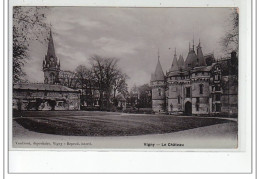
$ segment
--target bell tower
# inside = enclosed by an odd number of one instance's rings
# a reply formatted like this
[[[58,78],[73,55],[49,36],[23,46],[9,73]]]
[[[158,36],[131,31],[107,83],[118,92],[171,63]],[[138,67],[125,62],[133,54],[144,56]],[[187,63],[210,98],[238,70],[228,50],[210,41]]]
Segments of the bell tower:
[[[55,53],[54,43],[53,41],[52,32],[50,29],[50,35],[48,45],[47,55],[46,53],[45,58],[43,61],[43,65],[44,79],[44,83],[47,84],[55,84],[59,82],[59,78],[60,66],[60,62],[57,57]]]

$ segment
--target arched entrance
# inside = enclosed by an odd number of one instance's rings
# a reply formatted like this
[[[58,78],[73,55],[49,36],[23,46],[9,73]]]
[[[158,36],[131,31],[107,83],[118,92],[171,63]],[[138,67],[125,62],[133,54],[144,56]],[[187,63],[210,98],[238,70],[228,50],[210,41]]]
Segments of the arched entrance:
[[[190,103],[189,101],[185,103],[185,115],[192,115],[192,106],[191,101]]]

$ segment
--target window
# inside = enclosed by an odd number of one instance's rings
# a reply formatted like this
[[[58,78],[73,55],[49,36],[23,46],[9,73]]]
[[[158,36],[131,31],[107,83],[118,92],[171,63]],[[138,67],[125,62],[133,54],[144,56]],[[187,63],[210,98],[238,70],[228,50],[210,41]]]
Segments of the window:
[[[200,98],[198,97],[196,97],[196,103],[200,103]]]
[[[199,111],[199,104],[196,104],[196,111]]]
[[[218,81],[219,79],[219,75],[217,73],[214,78],[216,78],[214,79]]]
[[[55,76],[52,72],[50,75],[50,84],[54,84],[55,82]]]
[[[216,104],[216,112],[221,112],[221,104]]]
[[[200,86],[200,94],[203,94],[203,84],[198,85]]]
[[[216,101],[220,101],[221,96],[219,95],[221,94],[216,94],[216,99],[215,97]]]
[[[186,90],[186,96],[187,98],[191,97],[190,91],[191,93],[190,87],[187,87]]]
[[[215,86],[215,91],[220,91],[220,86]]]
[[[161,96],[161,89],[158,89],[159,96]]]
[[[180,104],[180,100],[182,100],[180,98],[182,97],[178,96],[178,104]]]

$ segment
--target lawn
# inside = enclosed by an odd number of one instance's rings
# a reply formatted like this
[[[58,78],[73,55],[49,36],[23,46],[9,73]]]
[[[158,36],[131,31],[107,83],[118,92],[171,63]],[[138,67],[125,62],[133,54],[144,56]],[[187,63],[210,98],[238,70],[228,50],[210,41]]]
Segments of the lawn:
[[[156,134],[169,133],[191,129],[206,126],[214,125],[216,124],[234,122],[227,120],[214,118],[192,117],[194,116],[186,117],[180,117],[165,115],[146,115],[126,114],[107,112],[97,112],[75,111],[36,111],[32,112],[24,112],[21,117],[13,118],[16,122],[28,130],[43,133],[60,135],[79,136],[129,136],[151,134]]]

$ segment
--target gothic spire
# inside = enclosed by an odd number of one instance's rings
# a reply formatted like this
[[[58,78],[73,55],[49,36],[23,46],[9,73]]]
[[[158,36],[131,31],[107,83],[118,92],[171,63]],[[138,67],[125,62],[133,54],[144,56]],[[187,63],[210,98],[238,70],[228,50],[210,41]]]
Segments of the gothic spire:
[[[48,46],[47,56],[50,58],[50,57],[55,58],[56,58],[55,50],[54,45],[52,34],[51,28],[50,30],[50,34]]]

